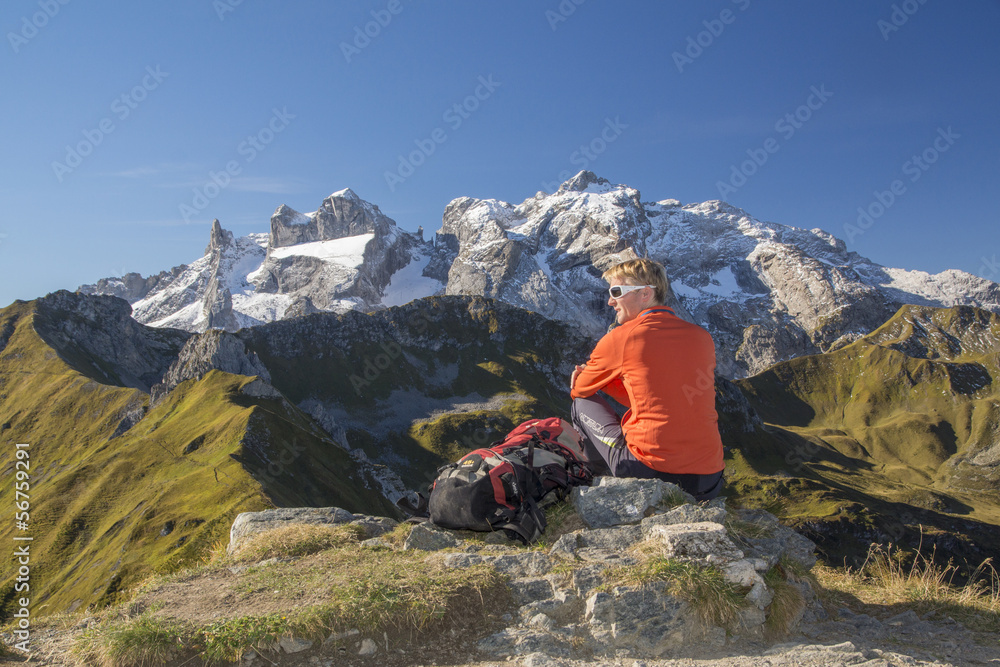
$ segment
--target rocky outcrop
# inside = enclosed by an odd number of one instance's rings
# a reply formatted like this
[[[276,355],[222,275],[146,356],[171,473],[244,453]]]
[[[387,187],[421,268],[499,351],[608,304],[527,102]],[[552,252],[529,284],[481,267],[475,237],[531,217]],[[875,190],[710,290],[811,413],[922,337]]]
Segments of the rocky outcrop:
[[[232,553],[236,551],[251,538],[262,533],[293,525],[355,525],[364,529],[367,539],[374,539],[394,529],[399,523],[393,519],[351,513],[340,508],[330,507],[328,508],[282,508],[253,512],[245,512],[238,515],[232,524],[227,552]]]
[[[234,243],[234,238],[232,232],[223,229],[219,220],[214,218],[211,228],[209,243],[205,249],[205,255],[216,254],[221,254],[223,250],[230,246]]]
[[[97,283],[90,285],[84,285],[78,288],[77,292],[88,295],[111,295],[125,300],[130,303],[134,303],[142,299],[159,285],[164,280],[170,277],[173,273],[164,271],[159,274],[144,278],[141,274],[134,272],[127,273],[120,277],[102,278]],[[179,271],[187,267],[176,267]]]
[[[496,660],[533,655],[535,659],[612,658],[627,649],[632,659],[658,658],[686,647],[721,647],[743,638],[760,639],[776,595],[764,575],[794,589],[800,605],[794,625],[807,613],[823,613],[808,582],[794,578],[788,581],[776,574],[779,561],[807,569],[815,562],[809,542],[764,513],[727,509],[721,499],[705,504],[691,504],[678,487],[656,480],[597,478],[595,487],[577,487],[571,501],[586,525],[598,526],[565,533],[548,550],[507,549],[509,542],[498,533],[478,534],[447,530],[425,522],[414,527],[401,547],[379,538],[391,526],[385,520],[351,514],[335,508],[273,510],[239,515],[233,525],[230,552],[251,534],[291,523],[354,523],[366,526],[368,548],[424,551],[450,569],[486,564],[508,577],[517,611],[504,617],[507,624],[478,643],[483,659]],[[621,570],[655,557],[682,567],[713,568],[731,589],[744,595],[732,621],[720,627],[697,612],[698,600],[679,596],[666,577],[635,584],[618,581]],[[753,541],[726,528],[730,516],[757,527],[756,534],[768,534]],[[635,504],[626,509],[621,506],[633,500]]]
[[[270,383],[270,374],[255,354],[247,349],[243,341],[233,335],[223,331],[214,330],[190,338],[180,351],[176,359],[162,377],[161,381],[153,387],[151,399],[154,403],[161,399],[164,395],[183,381],[191,379],[199,379],[212,369],[234,374],[256,376],[264,383]]]
[[[269,248],[287,247],[304,243],[337,239],[371,233],[383,237],[388,235],[396,223],[383,214],[377,206],[361,199],[348,187],[329,196],[314,213],[304,215],[285,205],[281,205],[272,216],[269,243]]]
[[[361,199],[349,188],[329,196],[314,213],[302,214],[285,205],[280,206],[272,217],[266,261],[253,274],[256,291],[289,296],[291,300],[290,312],[298,314],[314,309],[319,311],[370,310],[380,302],[383,291],[395,273],[410,263],[413,250],[424,243],[415,236],[399,230],[395,222],[383,214],[377,206]],[[340,241],[336,248],[330,244]]]
[[[101,383],[135,388],[147,392],[162,376],[191,334],[187,332],[170,329],[146,327],[130,317],[132,310],[127,301],[111,296],[91,296],[60,290],[37,300],[33,326],[38,335],[57,352],[70,366]]]
[[[240,327],[232,308],[232,294],[230,289],[221,285],[218,275],[214,275],[208,282],[203,300],[202,313],[207,329],[219,329],[232,332]]]

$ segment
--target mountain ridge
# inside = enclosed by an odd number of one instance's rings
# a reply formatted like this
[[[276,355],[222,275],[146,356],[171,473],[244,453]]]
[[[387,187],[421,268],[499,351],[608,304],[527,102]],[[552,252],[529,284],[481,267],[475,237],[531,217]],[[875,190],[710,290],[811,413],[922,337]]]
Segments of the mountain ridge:
[[[114,294],[131,302],[138,322],[195,331],[211,328],[235,329],[316,312],[374,311],[416,298],[443,294],[488,296],[570,324],[592,339],[601,336],[610,322],[600,272],[621,260],[646,255],[663,263],[673,286],[667,300],[681,316],[708,328],[716,342],[720,373],[731,379],[752,375],[781,360],[836,348],[871,332],[906,303],[937,306],[970,305],[1000,313],[1000,285],[953,269],[936,274],[883,267],[847,249],[845,242],[820,229],[805,229],[756,220],[748,213],[719,200],[684,205],[672,199],[644,203],[638,191],[583,170],[550,194],[540,192],[516,205],[497,200],[459,197],[445,206],[441,227],[430,241],[406,231],[348,188],[331,194],[314,212],[303,214],[282,203],[271,218],[270,231],[236,238],[214,221],[204,258],[148,278],[133,274],[79,287],[84,294]]]

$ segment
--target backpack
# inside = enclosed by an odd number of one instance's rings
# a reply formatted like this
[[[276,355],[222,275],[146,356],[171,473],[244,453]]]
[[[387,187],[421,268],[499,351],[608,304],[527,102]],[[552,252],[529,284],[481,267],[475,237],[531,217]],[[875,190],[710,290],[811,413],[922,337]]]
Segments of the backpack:
[[[561,500],[572,486],[591,483],[593,473],[583,454],[576,431],[561,418],[527,420],[488,448],[475,449],[456,462],[440,468],[426,500],[427,516],[432,523],[445,528],[484,531],[504,530],[510,539],[516,539],[526,544],[535,540],[544,532],[546,521],[540,506]]]

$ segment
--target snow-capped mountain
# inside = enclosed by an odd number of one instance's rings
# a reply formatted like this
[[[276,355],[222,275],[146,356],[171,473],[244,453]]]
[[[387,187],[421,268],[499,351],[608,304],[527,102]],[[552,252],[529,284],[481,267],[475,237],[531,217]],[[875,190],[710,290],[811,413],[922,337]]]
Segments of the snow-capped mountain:
[[[232,330],[320,311],[368,310],[404,302],[444,290],[441,283],[419,277],[428,260],[428,245],[417,236],[403,231],[374,205],[361,199],[347,188],[328,196],[317,210],[304,215],[287,206],[279,206],[270,221],[270,233],[258,233],[236,238],[215,219],[204,257],[147,279],[133,273],[79,288],[83,293],[112,294],[132,303],[134,319],[146,324],[199,332],[211,328]]]
[[[270,233],[235,238],[215,221],[204,258],[146,279],[135,273],[79,288],[84,292],[114,294],[132,302],[135,320],[148,324],[200,331],[214,327],[230,330],[318,311],[373,310],[440,293],[489,296],[577,326],[581,332],[597,338],[612,320],[601,272],[623,259],[648,256],[664,264],[673,287],[668,299],[681,316],[705,326],[717,341],[719,374],[732,378],[754,374],[779,361],[804,354],[834,349],[875,329],[904,304],[940,306],[970,305],[1000,312],[1000,285],[956,270],[935,274],[883,267],[846,249],[844,242],[819,229],[808,230],[759,220],[719,200],[685,205],[672,199],[643,203],[637,190],[602,179],[584,170],[550,194],[541,192],[519,204],[462,197],[449,202],[433,242],[402,230],[392,220],[348,189],[332,194],[314,213],[302,214],[282,204],[272,217]]]
[[[449,267],[446,292],[450,294],[483,294],[574,324],[590,336],[600,336],[610,321],[605,284],[600,278],[601,272],[623,259],[647,256],[663,263],[673,287],[667,301],[683,316],[708,328],[716,342],[719,374],[732,378],[754,374],[779,361],[832,348],[854,340],[881,325],[904,303],[936,306],[971,305],[1000,312],[1000,285],[963,272],[948,271],[937,274],[886,268],[847,250],[843,241],[819,229],[808,230],[757,220],[742,210],[719,201],[682,205],[675,199],[642,204],[639,191],[581,171],[552,194],[540,193],[516,206],[495,200],[456,199],[446,207],[437,246],[448,257],[433,264]]]

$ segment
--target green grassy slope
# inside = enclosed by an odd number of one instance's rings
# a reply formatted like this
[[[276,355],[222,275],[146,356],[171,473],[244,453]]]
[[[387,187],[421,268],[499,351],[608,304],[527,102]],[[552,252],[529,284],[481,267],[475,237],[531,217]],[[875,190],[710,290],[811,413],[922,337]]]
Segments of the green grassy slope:
[[[214,371],[197,381],[184,382],[121,436],[111,438],[125,414],[147,407],[149,396],[139,390],[101,384],[72,369],[33,330],[34,305],[18,303],[0,312],[0,414],[0,467],[4,482],[0,489],[0,507],[14,509],[14,444],[28,442],[31,459],[31,529],[17,534],[32,536],[31,593],[33,612],[43,614],[114,601],[122,590],[152,572],[172,571],[203,558],[215,543],[226,538],[232,519],[240,512],[280,505],[337,505],[352,511],[384,513],[390,509],[384,498],[360,482],[353,460],[304,414],[281,400],[249,397],[240,391],[253,379]],[[0,599],[6,611],[13,596],[12,565],[3,569]],[[0,527],[0,539],[12,545],[13,519]]]
[[[741,483],[734,474],[735,486],[769,488],[786,503],[785,515],[820,534],[834,535],[841,527],[862,541],[879,538],[914,543],[919,539],[920,526],[924,526],[925,538],[949,555],[975,563],[1000,551],[996,527],[1000,525],[1000,441],[997,437],[1000,412],[1000,315],[968,307],[941,309],[906,305],[883,326],[862,339],[831,353],[792,359],[737,384],[769,427],[774,444],[748,468]]]

